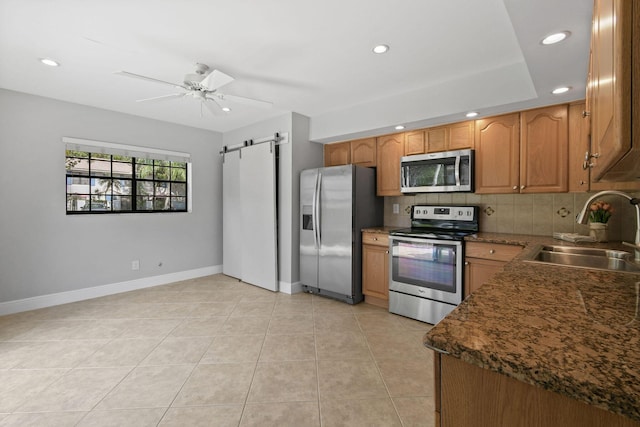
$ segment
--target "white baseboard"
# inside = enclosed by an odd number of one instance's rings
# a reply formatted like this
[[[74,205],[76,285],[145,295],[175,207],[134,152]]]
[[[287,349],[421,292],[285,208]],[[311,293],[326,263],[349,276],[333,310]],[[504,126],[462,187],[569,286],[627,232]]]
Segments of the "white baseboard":
[[[5,315],[74,302],[89,299],[171,283],[220,273],[222,272],[222,266],[219,265],[149,277],[94,287],[39,296],[0,303],[0,315]]]
[[[296,282],[292,283],[280,281],[279,284],[279,291],[283,293],[289,294],[293,294],[302,292],[302,286],[301,282]]]

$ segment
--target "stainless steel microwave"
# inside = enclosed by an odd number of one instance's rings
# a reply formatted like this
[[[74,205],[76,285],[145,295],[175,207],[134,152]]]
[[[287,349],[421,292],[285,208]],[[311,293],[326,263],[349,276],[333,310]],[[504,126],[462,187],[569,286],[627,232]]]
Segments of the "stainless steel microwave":
[[[401,193],[453,192],[474,192],[474,149],[441,152],[401,157]]]

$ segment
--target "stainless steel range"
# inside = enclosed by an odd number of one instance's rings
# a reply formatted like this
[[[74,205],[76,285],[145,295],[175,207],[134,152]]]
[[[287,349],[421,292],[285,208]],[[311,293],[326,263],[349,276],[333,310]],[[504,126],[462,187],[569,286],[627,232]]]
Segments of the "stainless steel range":
[[[477,206],[449,206],[417,205],[412,207],[411,228],[390,231],[390,262],[389,311],[401,315],[432,324],[437,323],[463,301],[463,279],[464,237],[479,230]]]

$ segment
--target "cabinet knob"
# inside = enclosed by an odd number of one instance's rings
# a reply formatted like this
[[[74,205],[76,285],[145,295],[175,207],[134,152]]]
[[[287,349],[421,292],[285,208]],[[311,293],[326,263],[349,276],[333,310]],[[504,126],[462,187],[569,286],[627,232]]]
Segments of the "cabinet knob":
[[[525,185],[521,185],[520,189],[523,190],[521,189],[525,189]]]
[[[489,252],[489,254],[494,254],[495,252],[495,250],[494,249],[490,249]]]
[[[464,263],[465,266],[468,266],[469,264],[468,260],[467,262]]]
[[[513,186],[513,190],[517,190],[519,188],[517,186]]]
[[[389,250],[388,250],[384,253],[389,254]]]
[[[586,111],[586,110],[582,112],[582,117],[585,118],[590,116],[591,114],[591,112],[590,111]]]
[[[375,237],[372,239],[376,241],[379,239],[376,237]]]

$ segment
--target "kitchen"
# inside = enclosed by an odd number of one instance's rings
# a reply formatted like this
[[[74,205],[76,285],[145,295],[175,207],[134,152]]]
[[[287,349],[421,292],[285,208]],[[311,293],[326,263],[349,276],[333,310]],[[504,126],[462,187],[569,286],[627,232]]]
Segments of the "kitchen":
[[[21,206],[34,207],[26,212],[4,213],[3,224],[12,224],[11,230],[6,230],[10,238],[5,240],[14,242],[12,248],[3,246],[2,282],[11,284],[3,287],[3,303],[40,297],[136,280],[152,282],[150,278],[164,273],[168,275],[182,271],[193,271],[221,264],[220,237],[222,233],[221,216],[215,205],[221,198],[219,185],[212,185],[206,188],[202,185],[194,186],[194,198],[200,202],[188,220],[177,224],[175,218],[156,215],[146,221],[125,217],[118,220],[125,226],[120,230],[113,219],[103,218],[100,223],[103,228],[112,228],[114,236],[102,236],[107,246],[96,245],[93,255],[55,256],[55,252],[61,252],[55,242],[68,241],[62,231],[70,229],[69,220],[55,216],[39,214],[42,198],[37,205],[12,190],[8,194]],[[576,192],[552,192],[532,193],[522,192],[502,194],[476,192],[457,194],[418,194],[414,196],[404,196],[395,191],[395,187],[385,180],[379,183],[378,189],[387,192],[384,201],[384,225],[394,228],[405,228],[411,226],[410,206],[419,205],[480,206],[480,232],[491,232],[549,236],[554,232],[587,234],[589,229],[575,223],[573,218],[586,202],[588,194]],[[71,105],[3,90],[3,112],[7,111],[2,155],[13,159],[18,154],[28,159],[33,153],[26,142],[32,143],[46,158],[59,158],[60,153],[49,147],[55,144],[46,132],[37,133],[37,127],[30,125],[28,111],[39,124],[41,129],[53,130],[69,137],[70,128],[76,132],[70,135],[101,135],[102,139],[110,141],[127,141],[129,137],[123,129],[132,129],[131,120],[109,113],[88,112],[76,105]],[[310,133],[317,142],[331,142],[352,141],[351,146],[363,147],[366,155],[367,143],[353,144],[364,138],[377,138],[385,140],[375,147],[381,149],[376,155],[378,173],[385,166],[400,168],[397,159],[399,147],[406,149],[409,139],[411,146],[420,144],[420,133],[424,142],[440,139],[446,147],[451,141],[450,135],[464,133],[465,126],[453,127],[458,123],[466,123],[468,135],[470,125],[456,117],[439,117],[437,122],[412,125],[405,133],[379,129],[378,125],[364,126],[362,118],[353,117],[361,129],[370,129],[369,135],[358,135],[349,128],[340,135],[349,135],[339,140],[334,136],[339,132],[317,125],[328,117],[312,120],[311,132],[299,139],[305,139]],[[170,149],[176,147],[172,139],[185,141],[183,150],[190,151],[195,159],[216,158],[219,146],[269,134],[273,131],[291,131],[298,130],[301,136],[310,125],[298,116],[282,121],[222,135],[195,131],[191,129],[175,129],[166,124],[141,124],[136,130],[138,135],[153,135],[145,144]],[[296,179],[281,182],[286,197],[291,197],[289,208],[280,211],[286,226],[282,228],[285,256],[280,259],[281,280],[294,288],[298,279],[298,270],[294,244],[297,227]],[[298,149],[307,150],[303,143],[299,145],[295,143],[282,148],[285,160],[293,163],[285,170],[293,176],[303,169],[319,166],[310,164],[322,158],[319,152],[323,147],[308,148],[308,152],[294,152]],[[635,229],[633,214],[622,199],[612,198],[616,213],[610,224],[610,240],[632,240],[627,231]],[[508,105],[514,100],[505,98],[500,111],[484,111],[478,120],[518,112],[518,127],[521,111],[559,103],[568,106],[570,114],[575,101],[582,99],[583,95],[573,95],[573,98],[556,98],[538,105]],[[217,162],[206,163],[202,160],[196,160],[194,168],[196,182],[218,182],[221,168]],[[88,235],[95,230],[94,218],[74,218],[73,228],[79,236]],[[175,239],[177,249],[159,251],[162,241],[153,233],[158,230],[182,230],[166,236],[167,240]],[[127,270],[131,259],[137,256],[136,251],[146,254],[141,259],[141,270],[133,272],[108,267],[125,265]],[[50,188],[42,197],[58,208],[59,203],[55,188]],[[57,168],[42,162],[42,175],[56,176]],[[10,151],[5,143],[9,138],[26,143]],[[26,188],[39,189],[42,183],[30,179],[24,181]],[[7,174],[19,176],[18,166],[10,165]],[[579,147],[582,153],[568,155],[567,159],[583,158],[585,149]],[[390,112],[388,121],[399,122],[396,112]],[[218,144],[214,147],[205,147],[207,141],[212,139]],[[492,86],[487,92],[506,93]],[[420,129],[441,128],[427,134]],[[481,287],[478,292],[488,293],[490,288]],[[623,191],[633,192],[634,188],[620,187]],[[479,152],[478,141],[474,136],[474,145]],[[25,130],[15,130],[18,122]],[[145,238],[130,240],[136,234]],[[487,95],[479,88],[479,97]],[[589,178],[576,181],[579,186],[581,181],[589,182]],[[592,190],[598,189],[598,183],[593,183]],[[549,156],[550,160],[558,161],[562,159]],[[121,238],[120,242],[110,242],[114,238]],[[572,37],[577,37],[580,30],[576,30]],[[46,145],[32,141],[47,141]],[[105,50],[109,49],[108,43],[104,42]],[[464,110],[475,104],[469,103]],[[355,150],[356,156],[363,151]],[[514,2],[505,2],[509,7]],[[335,127],[344,127],[344,122]],[[580,85],[571,83],[577,89]],[[524,245],[526,241],[516,240]],[[514,11],[512,19],[517,19]],[[84,41],[96,45],[100,43]],[[576,185],[572,180],[568,185]],[[290,225],[286,227],[287,217]],[[165,261],[161,267],[159,261]]]

